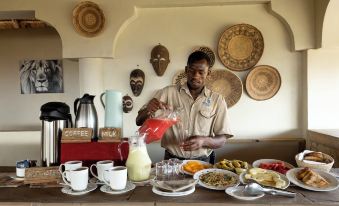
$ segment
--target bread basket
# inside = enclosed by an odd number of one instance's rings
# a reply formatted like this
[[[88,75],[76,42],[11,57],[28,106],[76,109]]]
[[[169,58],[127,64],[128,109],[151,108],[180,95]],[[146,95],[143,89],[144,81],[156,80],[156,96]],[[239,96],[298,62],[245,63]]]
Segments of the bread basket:
[[[334,159],[329,155],[324,153],[323,154],[326,159],[330,160],[330,162],[328,163],[322,163],[310,161],[305,161],[303,160],[303,156],[308,153],[312,152],[314,151],[305,150],[305,151],[300,153],[295,156],[296,164],[297,162],[298,167],[307,167],[313,169],[318,169],[324,171],[329,172],[332,167],[334,163]]]

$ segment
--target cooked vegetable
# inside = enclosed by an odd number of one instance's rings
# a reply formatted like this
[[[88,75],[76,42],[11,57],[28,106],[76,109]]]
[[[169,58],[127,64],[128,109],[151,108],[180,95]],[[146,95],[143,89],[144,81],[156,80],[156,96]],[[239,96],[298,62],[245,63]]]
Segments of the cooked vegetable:
[[[200,181],[201,181],[206,184],[210,186],[220,187],[224,187],[228,185],[233,184],[236,182],[236,179],[233,177],[223,173],[217,172],[208,172],[204,174],[203,174],[199,177]]]
[[[238,174],[239,174],[244,170],[239,170],[242,169],[248,169],[248,163],[244,161],[238,160],[229,160],[225,159],[215,164],[216,169],[217,168],[226,170],[234,172]]]

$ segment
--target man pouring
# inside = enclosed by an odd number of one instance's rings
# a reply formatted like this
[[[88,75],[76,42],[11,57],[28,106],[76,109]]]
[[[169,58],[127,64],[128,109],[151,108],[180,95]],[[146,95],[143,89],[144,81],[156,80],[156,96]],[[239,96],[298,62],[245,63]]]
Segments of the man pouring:
[[[221,148],[225,143],[227,138],[232,137],[229,127],[227,108],[226,102],[222,96],[212,91],[205,86],[207,76],[211,73],[210,63],[210,59],[206,53],[199,51],[195,51],[189,57],[185,70],[187,77],[187,83],[179,86],[174,85],[166,87],[158,91],[155,95],[138,113],[136,120],[138,126],[142,125],[145,120],[151,117],[154,113],[160,109],[169,108],[183,108],[183,114],[181,118],[185,132],[187,136],[184,141],[178,144],[180,136],[179,127],[173,126],[167,130],[162,139],[161,145],[165,150],[165,155],[164,159],[176,158],[181,159],[194,159],[209,162],[213,164],[215,160],[215,154],[213,149]]]

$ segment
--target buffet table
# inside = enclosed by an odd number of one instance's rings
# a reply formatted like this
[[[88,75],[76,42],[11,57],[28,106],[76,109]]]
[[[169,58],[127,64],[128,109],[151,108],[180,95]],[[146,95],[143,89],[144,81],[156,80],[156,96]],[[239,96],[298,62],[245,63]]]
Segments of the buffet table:
[[[98,188],[94,191],[88,194],[80,196],[72,196],[61,193],[61,188],[30,188],[26,185],[21,187],[13,188],[0,188],[0,205],[34,205],[39,203],[39,205],[48,205],[51,203],[57,203],[61,205],[134,205],[193,205],[195,204],[213,206],[214,205],[249,205],[247,204],[256,205],[325,205],[339,205],[339,189],[329,192],[315,192],[309,191],[296,187],[289,187],[288,190],[298,193],[296,198],[290,198],[266,195],[264,197],[254,201],[243,201],[235,199],[229,196],[223,191],[214,191],[205,189],[198,186],[193,194],[182,197],[165,197],[154,194],[151,186],[139,186],[134,190],[128,193],[121,195],[111,195],[103,193]]]

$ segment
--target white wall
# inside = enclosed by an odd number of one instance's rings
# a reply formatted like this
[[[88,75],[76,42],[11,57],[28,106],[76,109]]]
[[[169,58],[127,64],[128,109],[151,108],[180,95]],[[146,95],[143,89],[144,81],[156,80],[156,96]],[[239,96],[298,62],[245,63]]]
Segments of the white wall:
[[[0,130],[40,130],[40,122],[39,118],[41,105],[50,101],[60,101],[65,102],[73,108],[73,101],[79,94],[78,65],[77,61],[63,60],[64,84],[64,93],[46,94],[21,94],[19,78],[19,61],[27,59],[61,59],[61,41],[57,32],[53,29],[24,29],[20,30],[8,30],[0,31],[0,71],[2,75],[0,77],[0,92],[1,96],[0,105]],[[0,135],[0,143],[2,138]]]
[[[277,95],[268,101],[255,101],[249,98],[245,92],[239,102],[230,109],[231,128],[236,138],[293,137],[300,137],[301,131],[299,118],[301,114],[298,110],[301,99],[301,54],[289,51],[290,40],[286,31],[281,23],[267,12],[265,5],[230,5],[224,6],[185,8],[150,9],[138,9],[138,18],[127,27],[118,40],[116,51],[116,58],[112,60],[106,60],[104,64],[105,74],[105,88],[116,89],[132,95],[129,85],[129,75],[138,63],[146,75],[146,82],[142,94],[138,97],[134,97],[134,108],[132,112],[124,116],[124,136],[130,136],[137,130],[135,119],[138,109],[149,100],[155,90],[170,84],[175,73],[183,69],[186,64],[187,58],[190,52],[195,46],[206,45],[217,51],[217,45],[220,35],[226,27],[239,23],[248,23],[254,25],[262,32],[265,42],[264,54],[258,64],[267,64],[276,67],[280,72],[282,79],[282,86]],[[169,49],[171,61],[163,77],[157,77],[149,61],[151,49],[159,43],[164,45]],[[225,69],[217,57],[214,68]],[[243,80],[248,72],[237,73]]]
[[[307,78],[308,84],[308,129],[334,129],[339,128],[339,58],[339,49],[319,49],[317,50],[309,50],[307,62],[308,66],[308,74]]]
[[[184,68],[189,54],[194,47],[202,45],[209,46],[216,52],[220,35],[226,27],[240,23],[248,23],[254,25],[262,32],[265,42],[265,49],[262,57],[258,64],[267,64],[276,67],[280,72],[282,79],[282,86],[277,95],[268,101],[256,101],[249,98],[245,91],[240,101],[230,109],[231,128],[236,138],[286,138],[301,137],[302,114],[298,110],[301,103],[301,79],[302,56],[297,52],[290,52],[290,40],[287,32],[281,22],[267,12],[267,5],[236,5],[172,8],[137,9],[137,19],[129,25],[117,40],[116,59],[105,59],[103,63],[104,71],[104,83],[105,89],[116,89],[133,96],[129,84],[129,75],[138,63],[146,75],[146,82],[142,94],[138,97],[134,97],[134,108],[132,112],[124,115],[124,136],[133,135],[136,130],[135,119],[138,109],[149,100],[155,90],[170,84],[175,73]],[[6,69],[5,73],[12,75],[13,81],[17,81],[17,87],[10,92],[4,91],[8,96],[6,106],[16,111],[21,103],[31,102],[30,113],[25,113],[26,118],[20,124],[21,115],[13,118],[12,127],[25,126],[32,124],[29,128],[39,128],[40,124],[38,120],[39,108],[42,103],[55,100],[64,101],[70,105],[79,94],[78,69],[78,62],[66,61],[69,66],[65,67],[65,94],[61,95],[27,96],[24,101],[19,93],[19,83],[16,75],[6,67],[0,69]],[[7,139],[8,134],[3,132],[0,135],[0,144],[5,145],[14,145],[1,151],[10,153],[16,142],[24,139],[31,138],[34,146],[18,152],[18,156],[14,156],[10,158],[0,159],[0,165],[13,165],[17,159],[25,156],[23,152],[34,155],[36,160],[40,151],[40,133],[28,134],[13,133],[17,140],[10,144]],[[151,49],[159,43],[164,45],[169,49],[171,61],[163,77],[157,77],[149,61]],[[45,44],[37,48],[45,48],[43,52],[36,55],[40,57],[46,52],[55,51],[55,55],[61,55],[57,48],[61,45],[57,37],[52,38],[46,35],[33,38],[39,40],[58,42],[58,46],[47,47],[51,44]],[[9,57],[3,50],[0,56],[4,60],[12,58],[12,63],[8,63],[14,71],[18,73],[18,69],[15,65],[16,58],[22,58],[21,54],[17,55],[14,51],[21,51],[17,45]],[[163,151],[158,144],[150,144],[149,153],[154,161],[162,158]],[[217,56],[214,69],[225,69]],[[248,72],[235,72],[244,80]],[[10,44],[8,39],[10,35],[5,38],[0,37],[2,43]],[[16,37],[21,41],[28,40],[34,37]],[[218,150],[218,154],[224,154],[226,149]],[[6,118],[0,117],[1,121],[5,122]],[[7,144],[2,144],[6,139]],[[104,116],[103,112],[98,114]]]

